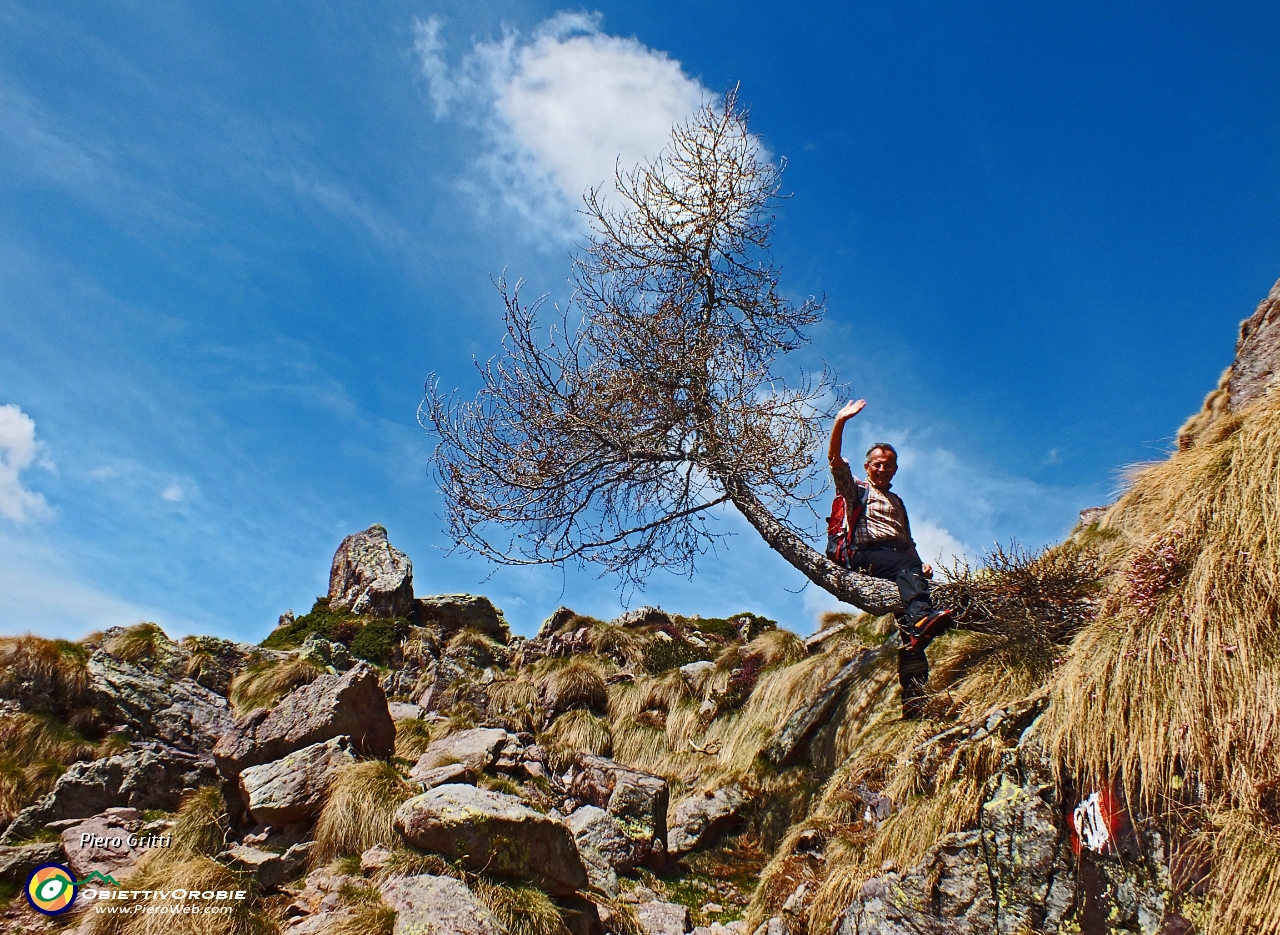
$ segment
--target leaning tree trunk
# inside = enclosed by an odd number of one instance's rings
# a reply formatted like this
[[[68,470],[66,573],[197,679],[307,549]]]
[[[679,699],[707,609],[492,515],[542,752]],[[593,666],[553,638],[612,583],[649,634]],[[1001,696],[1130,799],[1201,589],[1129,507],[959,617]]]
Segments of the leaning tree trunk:
[[[728,476],[721,479],[724,488],[731,501],[770,546],[811,581],[841,600],[874,615],[900,612],[902,607],[897,587],[891,582],[850,571],[832,562],[780,522],[739,477]]]

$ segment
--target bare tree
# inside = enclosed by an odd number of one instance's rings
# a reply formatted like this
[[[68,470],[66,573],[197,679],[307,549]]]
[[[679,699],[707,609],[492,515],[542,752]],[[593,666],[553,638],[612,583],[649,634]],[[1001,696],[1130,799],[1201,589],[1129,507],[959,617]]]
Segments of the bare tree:
[[[520,286],[499,279],[507,330],[501,354],[479,368],[483,385],[474,402],[440,394],[432,377],[418,418],[440,437],[433,462],[446,503],[449,532],[456,544],[507,565],[590,562],[636,585],[658,567],[692,575],[696,559],[725,534],[715,526],[716,511],[727,503],[738,510],[774,550],[816,584],[846,602],[880,614],[899,606],[892,584],[847,571],[810,546],[790,514],[814,498],[815,455],[824,441],[822,402],[833,384],[829,371],[788,385],[773,369],[782,356],[807,344],[803,330],[821,319],[823,303],[812,298],[798,306],[781,294],[769,244],[784,162],[766,162],[733,91],[718,105],[706,105],[686,124],[675,128],[664,154],[616,178],[616,203],[594,188],[583,197],[591,233],[572,270],[575,297],[545,333],[537,322],[545,300],[523,303]]]

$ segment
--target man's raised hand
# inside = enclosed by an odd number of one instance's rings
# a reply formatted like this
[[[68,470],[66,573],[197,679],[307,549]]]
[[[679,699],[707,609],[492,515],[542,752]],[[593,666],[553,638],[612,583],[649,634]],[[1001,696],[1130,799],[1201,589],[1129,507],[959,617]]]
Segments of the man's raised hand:
[[[837,413],[836,419],[841,422],[845,421],[857,415],[865,407],[866,402],[863,398],[855,401],[851,400]]]

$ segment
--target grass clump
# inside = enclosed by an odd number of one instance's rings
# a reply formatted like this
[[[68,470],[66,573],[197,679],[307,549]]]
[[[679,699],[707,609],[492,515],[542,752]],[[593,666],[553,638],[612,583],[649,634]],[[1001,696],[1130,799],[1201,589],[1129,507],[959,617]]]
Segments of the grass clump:
[[[448,654],[452,657],[480,669],[497,666],[505,666],[507,659],[507,650],[501,643],[478,629],[468,628],[459,631],[448,640],[446,647]]]
[[[547,708],[553,715],[576,709],[586,710],[601,716],[608,712],[608,695],[599,664],[586,658],[574,658],[565,665],[554,670],[545,680],[543,691]]]
[[[608,757],[613,755],[613,736],[607,719],[599,717],[584,709],[577,709],[568,712],[557,719],[548,730],[541,735],[540,741],[547,751],[548,763],[557,774],[563,771],[572,763],[575,754],[579,752]]]
[[[102,648],[108,653],[125,662],[133,663],[158,660],[165,654],[165,650],[174,645],[159,625],[149,622],[143,622],[126,628],[106,641]]]
[[[378,844],[390,847],[398,842],[399,838],[392,825],[392,818],[399,805],[413,796],[414,792],[392,765],[382,761],[370,760],[347,765],[338,771],[330,785],[313,835],[317,844],[315,860],[316,865],[341,857],[358,854]]]
[[[695,661],[714,659],[720,647],[712,645],[702,647],[680,636],[673,636],[663,631],[658,631],[645,646],[642,664],[645,671],[651,674],[660,674]]]
[[[366,902],[356,907],[354,912],[340,917],[323,928],[324,935],[390,935],[394,932],[397,913],[379,898],[375,901]]]
[[[82,702],[89,683],[87,664],[90,652],[86,646],[66,640],[51,640],[32,635],[0,639],[0,697],[22,702],[26,707],[56,713],[66,710]]]
[[[263,909],[252,879],[206,856],[165,858],[158,848],[154,855],[145,858],[123,882],[133,890],[173,890],[226,891],[247,890],[251,895],[247,900],[227,900],[232,911],[228,913],[143,913],[115,914],[90,912],[82,930],[91,935],[277,935],[279,929]]]
[[[9,820],[27,806],[33,804],[52,789],[57,780],[71,763],[94,758],[97,752],[95,746],[70,727],[51,715],[19,713],[0,716],[0,820]]]
[[[486,906],[509,935],[571,935],[555,903],[545,892],[532,886],[515,883],[491,881],[481,877],[472,884],[472,890],[480,901]]]
[[[315,680],[324,671],[313,661],[300,655],[281,660],[266,660],[250,665],[232,680],[230,688],[230,700],[238,716],[262,707],[270,706],[294,690]]]
[[[433,730],[435,723],[421,718],[407,718],[396,721],[395,755],[406,760],[415,760],[426,750],[433,738]]]

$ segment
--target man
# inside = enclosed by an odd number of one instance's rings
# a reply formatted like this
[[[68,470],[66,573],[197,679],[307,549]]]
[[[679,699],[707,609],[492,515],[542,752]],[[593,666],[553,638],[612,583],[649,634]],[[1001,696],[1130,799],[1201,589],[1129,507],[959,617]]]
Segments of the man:
[[[929,581],[934,569],[921,561],[911,537],[906,509],[900,497],[889,489],[897,468],[897,451],[888,443],[876,443],[867,453],[865,483],[856,480],[841,453],[844,424],[865,408],[865,400],[850,401],[837,413],[829,444],[829,461],[837,492],[844,499],[846,529],[853,549],[848,553],[847,568],[897,583],[904,612],[897,618],[901,643],[898,660],[904,720],[922,716],[929,670],[925,650],[932,638],[942,632],[951,620],[952,610],[935,610],[931,601]]]

